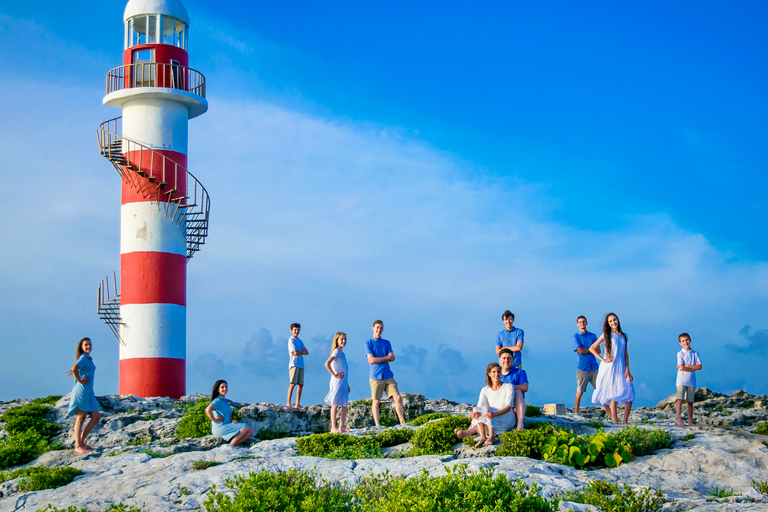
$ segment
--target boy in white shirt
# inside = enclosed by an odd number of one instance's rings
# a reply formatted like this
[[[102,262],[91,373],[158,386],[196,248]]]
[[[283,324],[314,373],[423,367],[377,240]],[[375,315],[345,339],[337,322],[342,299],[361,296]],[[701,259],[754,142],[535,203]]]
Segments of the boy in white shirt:
[[[300,404],[304,382],[304,365],[303,356],[310,354],[303,343],[298,337],[301,327],[299,323],[294,323],[290,325],[291,336],[288,341],[289,363],[289,376],[290,382],[287,394],[287,402],[286,406],[290,410],[302,411],[303,409]],[[291,406],[291,400],[294,387],[298,388],[295,405]]]
[[[685,426],[681,417],[681,408],[683,400],[687,401],[688,419],[688,426],[695,425],[693,412],[693,408],[695,399],[696,377],[694,372],[702,369],[699,353],[691,349],[691,339],[689,334],[684,332],[677,337],[682,348],[677,355],[677,370],[678,368],[676,383],[677,388],[676,403],[676,425],[681,426]]]

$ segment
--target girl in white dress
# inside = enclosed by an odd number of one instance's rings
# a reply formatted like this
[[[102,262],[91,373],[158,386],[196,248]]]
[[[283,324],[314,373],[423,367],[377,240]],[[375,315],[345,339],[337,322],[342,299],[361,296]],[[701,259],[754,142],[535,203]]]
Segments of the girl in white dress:
[[[350,432],[346,427],[346,418],[348,402],[348,395],[351,390],[348,384],[348,367],[345,355],[342,351],[347,342],[346,334],[342,332],[336,332],[333,342],[330,356],[324,365],[331,375],[328,393],[324,400],[326,404],[331,405],[331,432],[335,433],[346,432]],[[341,409],[339,427],[336,426],[336,413],[339,406]]]
[[[486,385],[481,391],[477,407],[470,415],[472,423],[469,429],[465,430],[454,429],[454,434],[460,439],[479,433],[480,437],[475,447],[488,446],[494,444],[495,434],[511,430],[514,426],[516,419],[514,414],[510,412],[513,406],[514,398],[514,385],[501,382],[501,366],[495,362],[488,365],[486,372]]]
[[[590,352],[596,356],[601,361],[598,372],[596,387],[591,402],[603,404],[615,424],[619,424],[617,412],[617,405],[624,405],[623,422],[626,426],[634,398],[633,378],[629,369],[629,359],[626,334],[622,331],[619,319],[614,313],[610,313],[606,316],[603,326],[603,334],[590,348]],[[606,352],[603,358],[600,353],[600,343],[605,343]]]

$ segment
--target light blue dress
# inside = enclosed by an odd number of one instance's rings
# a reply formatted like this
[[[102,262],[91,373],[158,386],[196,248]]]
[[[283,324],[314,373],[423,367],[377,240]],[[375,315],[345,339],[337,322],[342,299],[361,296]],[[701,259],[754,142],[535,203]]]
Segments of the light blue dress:
[[[215,418],[223,417],[224,421],[220,423],[211,422],[212,435],[218,436],[222,437],[225,441],[230,441],[240,430],[249,427],[244,423],[231,423],[231,416],[232,410],[227,401],[220,397],[218,397],[210,404],[214,407],[213,414]]]
[[[75,415],[78,409],[84,412],[91,412],[100,410],[99,404],[97,400],[93,389],[95,373],[96,368],[90,355],[82,354],[76,363],[78,367],[80,377],[83,379],[88,378],[89,382],[86,384],[82,384],[76,380],[75,385],[72,391],[70,400],[69,415]]]

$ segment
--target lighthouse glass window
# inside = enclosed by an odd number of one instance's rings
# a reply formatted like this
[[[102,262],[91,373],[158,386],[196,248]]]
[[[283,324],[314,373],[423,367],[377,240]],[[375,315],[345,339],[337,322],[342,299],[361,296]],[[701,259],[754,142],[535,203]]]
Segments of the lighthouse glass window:
[[[182,21],[171,16],[162,16],[162,38],[161,43],[175,46],[186,49],[186,24]]]
[[[130,46],[149,44],[157,44],[157,33],[158,15],[140,15],[132,18],[128,20],[128,30]]]

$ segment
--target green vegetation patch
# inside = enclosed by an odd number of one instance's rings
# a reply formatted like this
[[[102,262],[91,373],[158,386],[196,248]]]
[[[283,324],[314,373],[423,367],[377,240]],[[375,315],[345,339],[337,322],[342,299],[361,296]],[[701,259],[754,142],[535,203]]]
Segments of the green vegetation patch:
[[[140,452],[148,455],[152,458],[164,458],[168,457],[174,453],[170,452],[163,452],[155,450],[149,448]]]
[[[525,416],[529,418],[542,416],[542,412],[540,407],[534,405],[528,404],[526,404],[526,409]]]
[[[599,432],[588,436],[579,436],[570,431],[554,427],[546,423],[538,423],[532,428],[520,431],[514,430],[500,434],[501,445],[496,454],[502,456],[520,456],[546,460],[579,468],[590,467],[615,467],[626,461],[632,461],[635,457],[648,454],[655,450],[668,447],[671,443],[671,439],[665,431],[653,429],[642,429],[635,427],[629,427],[614,433]]]
[[[306,471],[271,472],[267,471],[232,477],[226,480],[225,486],[228,491],[220,492],[214,487],[208,494],[204,505],[207,511],[234,512],[257,510],[265,512],[290,511],[335,512],[390,512],[411,511],[418,512],[437,511],[502,510],[536,512],[553,512],[557,510],[557,500],[543,499],[536,484],[530,487],[520,480],[511,483],[504,475],[495,475],[492,469],[482,469],[476,473],[467,473],[467,465],[458,465],[454,468],[446,468],[448,475],[441,477],[432,477],[425,471],[417,478],[394,477],[386,473],[365,478],[357,486],[349,488],[333,485]]]
[[[338,433],[327,433],[315,434],[297,439],[296,446],[300,455],[337,459],[383,458],[382,448],[399,445],[408,442],[414,436],[415,432],[409,429],[388,429],[378,434],[359,436],[355,436]]]
[[[33,400],[33,404],[38,405],[49,405],[53,406],[63,397],[60,395],[50,395],[43,398],[36,398]]]
[[[181,439],[186,438],[199,438],[211,435],[211,422],[205,412],[206,407],[210,404],[210,400],[204,398],[200,398],[193,404],[187,406],[183,415],[178,423],[176,436]]]
[[[104,509],[104,512],[146,512],[146,509],[133,506],[129,506],[122,503],[117,504],[111,504],[108,508]],[[49,504],[45,509],[38,509],[38,512],[91,512],[90,510],[85,508],[77,509],[76,507],[72,506],[65,508],[59,508]]]
[[[717,498],[725,498],[733,496],[738,496],[738,494],[735,494],[733,488],[718,487],[716,486],[711,490],[709,494]]]
[[[64,466],[52,468],[38,466],[32,467],[24,468],[9,472],[8,471],[0,472],[0,483],[18,478],[22,479],[18,482],[19,489],[23,491],[35,491],[60,487],[69,484],[76,476],[84,474],[82,471],[68,466]]]
[[[49,419],[50,406],[33,403],[11,408],[0,417],[0,422],[6,422],[5,429],[9,435],[0,441],[0,470],[30,462],[42,453],[59,447],[49,445],[49,439],[60,431],[60,427]]]
[[[661,510],[664,502],[661,490],[653,491],[650,487],[636,492],[625,483],[621,489],[618,484],[592,479],[584,491],[575,492],[571,491],[555,497],[567,501],[592,505],[602,512],[648,512]]]
[[[263,441],[278,439],[292,436],[291,432],[286,429],[279,424],[272,428],[264,428],[258,431],[258,432],[255,436],[259,439]]]
[[[416,426],[421,426],[433,420],[438,419],[444,418],[452,416],[450,413],[444,412],[442,413],[437,412],[433,413],[430,413],[419,416],[409,422],[409,425]]]
[[[454,429],[466,429],[470,426],[471,422],[470,418],[465,416],[451,416],[435,421],[431,422],[415,431],[410,441],[412,445],[409,455],[413,456],[433,454],[448,454],[452,452],[452,446],[460,441],[454,433]]]
[[[768,422],[763,422],[757,426],[754,432],[757,434],[762,435],[768,435]]]
[[[199,459],[192,462],[191,467],[192,470],[199,471],[207,469],[211,467],[217,466],[222,464],[221,462],[202,459]]]
[[[752,480],[751,483],[752,488],[765,495],[768,496],[768,481],[764,480],[760,480],[758,481]]]
[[[691,433],[680,438],[680,441],[688,441],[693,439],[697,436],[693,433]]]

